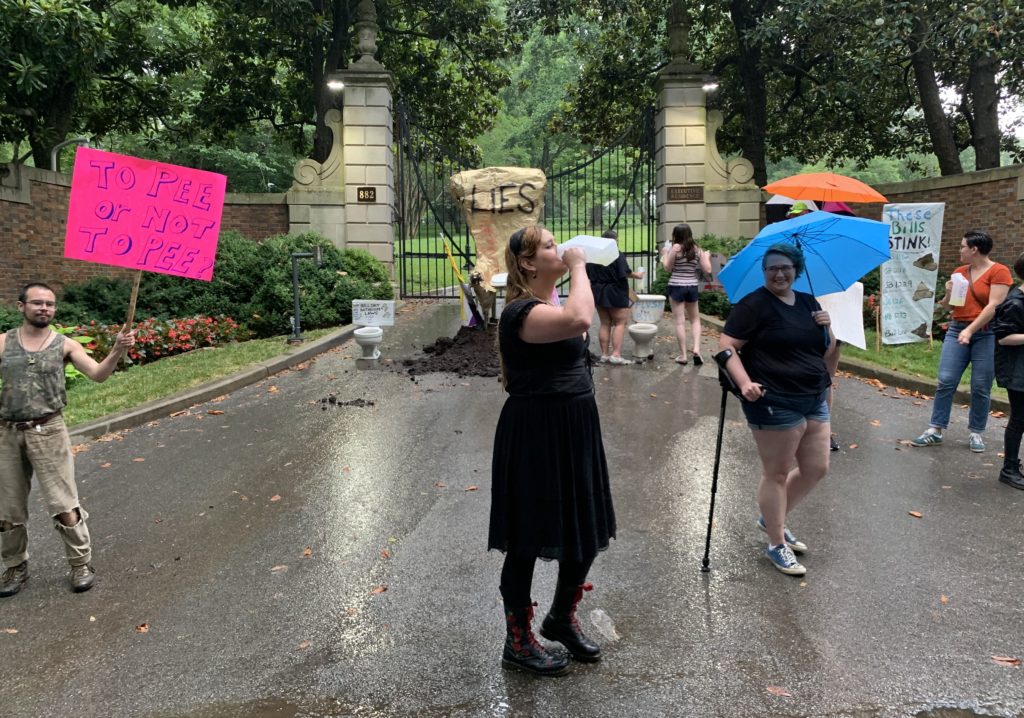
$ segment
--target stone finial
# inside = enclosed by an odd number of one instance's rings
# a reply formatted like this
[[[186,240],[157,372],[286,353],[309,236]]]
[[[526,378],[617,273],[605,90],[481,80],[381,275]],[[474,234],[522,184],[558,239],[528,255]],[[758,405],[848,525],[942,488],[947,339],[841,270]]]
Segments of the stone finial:
[[[689,36],[690,24],[684,0],[671,0],[668,12],[668,22],[669,52],[673,62],[685,62],[689,60]]]
[[[354,64],[358,66],[369,66],[375,68],[381,67],[380,63],[374,58],[377,48],[376,40],[379,29],[377,22],[377,13],[373,0],[360,0],[357,10],[357,21],[355,25],[358,37],[357,47],[360,57]]]

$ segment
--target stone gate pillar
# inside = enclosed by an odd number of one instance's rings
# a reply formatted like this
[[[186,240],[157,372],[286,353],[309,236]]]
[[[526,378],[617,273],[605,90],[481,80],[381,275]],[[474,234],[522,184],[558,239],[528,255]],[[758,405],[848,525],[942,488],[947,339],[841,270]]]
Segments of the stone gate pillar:
[[[364,249],[386,264],[393,277],[393,221],[397,211],[393,144],[393,77],[375,58],[377,29],[376,13],[373,0],[361,0],[357,9],[358,59],[344,70],[332,73],[326,78],[328,87],[337,87],[342,94],[343,111],[330,110],[324,118],[334,137],[330,154],[323,164],[306,159],[297,163],[294,170],[295,181],[288,195],[290,232],[317,231],[326,236],[338,247]]]
[[[669,14],[669,49],[673,59],[659,74],[656,84],[658,99],[655,127],[655,154],[658,214],[658,244],[670,238],[673,227],[682,221],[690,225],[696,238],[709,234],[731,237],[753,237],[759,229],[760,190],[753,182],[753,168],[750,162],[740,157],[724,160],[718,152],[715,135],[722,122],[721,113],[706,109],[708,77],[703,68],[688,61],[688,21],[683,0],[671,0]]]

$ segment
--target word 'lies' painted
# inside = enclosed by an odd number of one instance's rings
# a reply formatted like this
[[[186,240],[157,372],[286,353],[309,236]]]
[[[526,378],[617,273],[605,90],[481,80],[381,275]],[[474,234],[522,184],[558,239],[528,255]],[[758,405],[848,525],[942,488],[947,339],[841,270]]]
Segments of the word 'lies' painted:
[[[66,257],[91,262],[206,280],[212,279],[227,178],[219,174],[81,147],[76,152],[64,253]]]

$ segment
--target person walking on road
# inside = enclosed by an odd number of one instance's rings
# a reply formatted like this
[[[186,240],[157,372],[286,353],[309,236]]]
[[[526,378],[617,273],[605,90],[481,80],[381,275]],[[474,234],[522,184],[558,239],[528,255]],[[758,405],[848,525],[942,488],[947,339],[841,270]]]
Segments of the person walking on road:
[[[632,360],[622,357],[622,347],[628,321],[630,301],[628,279],[639,279],[643,277],[643,271],[631,271],[624,255],[620,252],[615,260],[608,267],[593,263],[586,263],[586,269],[600,321],[599,336],[601,361],[615,365],[633,364]],[[601,237],[617,240],[617,232],[613,230],[606,230]]]
[[[21,589],[29,577],[27,536],[28,500],[33,472],[37,478],[48,511],[65,546],[65,555],[70,565],[69,581],[73,592],[87,591],[94,583],[90,537],[86,522],[88,514],[79,503],[69,436],[62,414],[66,401],[64,365],[67,360],[89,378],[100,383],[108,378],[127,349],[135,343],[134,332],[120,333],[110,354],[100,363],[89,357],[82,345],[57,333],[50,326],[57,308],[54,292],[43,283],[30,283],[20,290],[17,307],[24,317],[21,325],[0,335],[0,374],[3,384],[0,394],[0,552],[5,570],[0,581],[0,596],[12,596]]]
[[[569,248],[560,259],[551,233],[535,225],[512,234],[504,255],[508,274],[506,304],[499,321],[499,350],[504,388],[509,394],[501,411],[495,434],[492,462],[492,492],[488,547],[505,553],[500,585],[507,627],[502,664],[547,677],[568,673],[568,659],[538,642],[532,630],[533,604],[531,589],[536,559],[559,561],[555,597],[539,631],[544,638],[561,643],[575,660],[593,663],[601,658],[601,648],[584,634],[575,614],[584,592],[592,589],[585,579],[598,552],[607,548],[617,529],[585,335],[591,324],[595,306],[581,249]],[[556,281],[567,271],[571,272],[568,298],[560,308],[546,302]]]
[[[929,429],[910,442],[915,447],[939,446],[943,441],[943,432],[948,427],[954,394],[969,363],[972,369],[968,427],[970,451],[980,453],[985,451],[983,436],[987,424],[994,371],[995,337],[989,326],[997,307],[1006,297],[1013,282],[1008,267],[988,259],[994,243],[992,237],[984,231],[973,230],[966,233],[960,244],[960,259],[964,264],[953,271],[967,279],[969,287],[964,305],[953,307],[952,318],[943,342],[938,369],[938,378]],[[952,281],[947,281],[945,294],[939,303],[946,308],[950,306]]]
[[[995,352],[995,375],[998,385],[1007,390],[1010,407],[1010,414],[1004,433],[1004,461],[998,479],[1011,487],[1024,490],[1024,474],[1019,456],[1024,426],[1024,284],[1011,289],[1006,298],[996,309],[991,328],[997,341]],[[1014,271],[1019,279],[1024,280],[1024,252],[1014,262]]]
[[[675,360],[679,364],[687,364],[686,324],[690,325],[694,365],[700,365],[704,363],[700,351],[701,327],[698,302],[700,285],[699,270],[711,274],[710,254],[695,243],[691,229],[688,224],[678,224],[673,228],[671,244],[663,251],[662,263],[665,270],[670,273],[667,289],[680,351]]]
[[[827,473],[829,466],[830,418],[827,399],[831,380],[825,359],[835,346],[830,327],[830,317],[811,294],[794,291],[792,285],[805,269],[802,250],[785,242],[771,246],[762,258],[765,286],[746,295],[733,307],[720,338],[717,359],[726,369],[741,392],[741,405],[753,435],[763,469],[756,498],[762,514],[755,523],[770,539],[764,554],[779,571],[792,575],[805,575],[806,569],[793,555],[808,550],[786,527],[787,515]]]

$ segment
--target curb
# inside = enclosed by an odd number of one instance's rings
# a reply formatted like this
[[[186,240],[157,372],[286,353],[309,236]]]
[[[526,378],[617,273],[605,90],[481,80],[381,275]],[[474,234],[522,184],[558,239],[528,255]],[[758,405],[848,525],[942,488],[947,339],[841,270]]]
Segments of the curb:
[[[850,358],[840,356],[839,369],[849,372],[863,378],[876,379],[887,385],[921,393],[933,399],[937,386],[935,381],[905,374],[873,364]],[[716,318],[700,314],[702,324],[721,333],[724,327],[724,322]],[[1008,414],[1010,410],[1008,400],[993,396],[990,405],[990,411],[1001,411]],[[960,388],[954,393],[954,402],[964,404],[970,402],[970,391]]]
[[[71,427],[69,433],[73,444],[124,429],[133,428],[154,420],[165,418],[172,413],[237,390],[294,366],[345,342],[353,336],[356,326],[350,324],[314,341],[304,344],[295,351],[258,364],[237,374],[208,382],[171,396],[149,402],[136,407],[104,416],[92,421]]]

